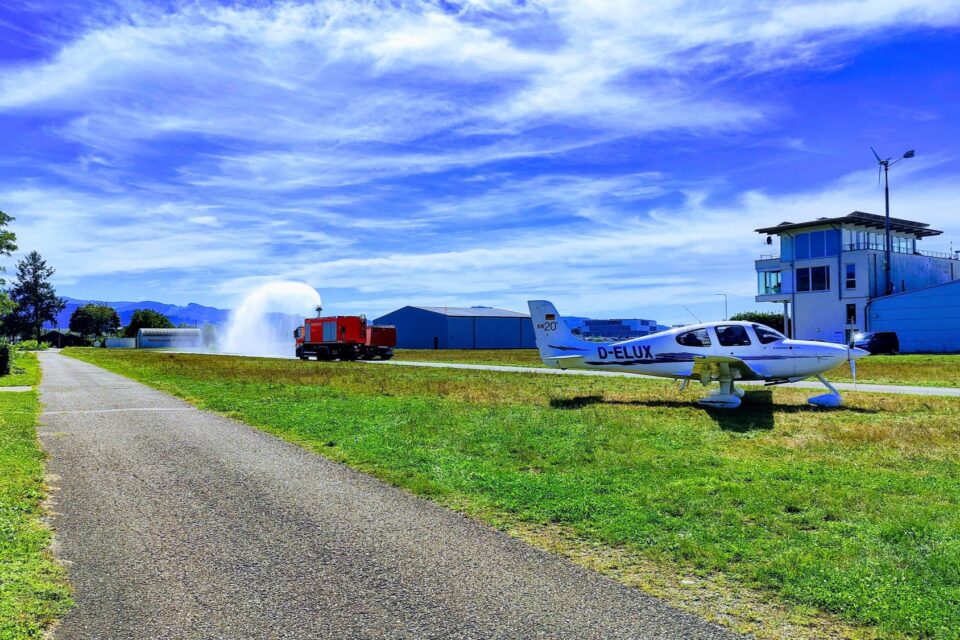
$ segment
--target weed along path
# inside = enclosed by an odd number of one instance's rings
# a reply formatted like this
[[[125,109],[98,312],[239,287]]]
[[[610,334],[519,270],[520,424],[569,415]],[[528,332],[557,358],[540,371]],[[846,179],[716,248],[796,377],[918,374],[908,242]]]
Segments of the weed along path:
[[[59,476],[59,490],[52,496],[58,553],[67,564],[77,603],[55,632],[58,638],[525,638],[729,638],[729,632],[473,521],[238,422],[197,409],[170,396],[87,363],[53,353],[43,353],[41,439],[50,456],[48,471]]]

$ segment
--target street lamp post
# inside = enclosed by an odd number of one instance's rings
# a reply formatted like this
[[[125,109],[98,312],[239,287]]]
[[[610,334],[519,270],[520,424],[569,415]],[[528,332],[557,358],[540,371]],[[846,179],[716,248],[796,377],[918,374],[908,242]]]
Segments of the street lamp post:
[[[893,283],[891,277],[891,261],[892,247],[890,211],[889,200],[889,186],[888,173],[891,166],[904,159],[915,157],[915,150],[906,151],[901,157],[891,162],[891,158],[881,159],[874,149],[871,147],[879,165],[878,170],[881,166],[884,174],[885,194],[885,259],[884,263],[885,285],[885,295],[889,295],[893,293]]]
[[[723,293],[718,293],[717,296],[722,296],[724,299],[724,321],[728,320],[729,315],[728,312],[728,299],[727,294]]]

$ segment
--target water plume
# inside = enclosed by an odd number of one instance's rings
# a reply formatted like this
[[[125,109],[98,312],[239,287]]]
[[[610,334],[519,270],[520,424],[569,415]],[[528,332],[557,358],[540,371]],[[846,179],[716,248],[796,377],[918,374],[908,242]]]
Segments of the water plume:
[[[292,281],[277,281],[264,284],[248,294],[232,312],[219,347],[221,352],[259,356],[293,356],[295,351],[293,331],[305,318],[316,315],[316,307],[321,304],[321,297],[315,289],[304,283]]]

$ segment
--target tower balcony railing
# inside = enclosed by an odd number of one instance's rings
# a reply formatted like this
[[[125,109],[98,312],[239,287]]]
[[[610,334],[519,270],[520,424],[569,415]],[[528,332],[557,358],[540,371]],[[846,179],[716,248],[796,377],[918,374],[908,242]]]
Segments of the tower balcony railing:
[[[894,253],[913,255],[918,255],[928,257],[958,260],[957,255],[946,252],[940,252],[917,249],[907,245],[899,245],[895,242],[891,250]],[[859,242],[855,243],[848,243],[843,245],[843,251],[870,250],[884,251],[885,247],[883,242]]]
[[[950,253],[907,248],[894,246],[892,250],[893,253],[954,260],[960,260],[960,252]],[[883,243],[877,243],[863,242],[843,245],[843,251],[848,252],[860,250],[870,250],[883,251],[884,247]],[[780,254],[760,254],[758,261],[773,260],[780,260]]]
[[[956,253],[952,254],[945,252],[938,252],[923,250],[916,250],[915,253],[923,256],[939,258],[955,260],[959,259]]]

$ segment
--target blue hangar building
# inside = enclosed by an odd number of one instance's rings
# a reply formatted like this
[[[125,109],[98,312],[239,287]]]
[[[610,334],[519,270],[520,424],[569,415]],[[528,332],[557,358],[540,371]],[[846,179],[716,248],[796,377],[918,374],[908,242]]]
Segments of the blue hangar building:
[[[413,349],[497,349],[536,348],[533,326],[530,315],[507,310],[484,307],[461,308],[457,307],[436,307],[406,306],[375,319],[374,324],[395,326],[397,331],[397,347]]]

